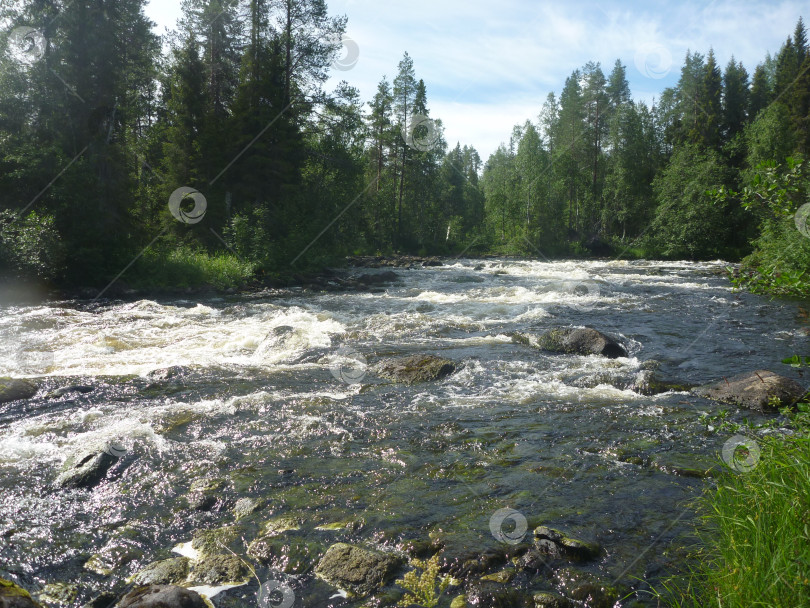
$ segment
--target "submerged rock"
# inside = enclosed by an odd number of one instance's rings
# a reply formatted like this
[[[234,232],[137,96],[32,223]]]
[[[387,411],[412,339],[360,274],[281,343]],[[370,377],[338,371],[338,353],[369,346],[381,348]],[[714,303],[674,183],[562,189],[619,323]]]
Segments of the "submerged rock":
[[[597,558],[601,551],[601,547],[597,544],[573,538],[558,530],[544,526],[539,526],[533,531],[536,538],[536,546],[542,551],[554,556],[564,557],[569,560],[578,562],[591,560]]]
[[[68,458],[54,484],[60,488],[90,488],[98,484],[106,475],[109,469],[120,459],[97,447],[82,449]]]
[[[186,557],[177,557],[151,563],[135,575],[134,580],[137,583],[143,585],[159,585],[174,584],[182,582],[188,577],[190,560]]]
[[[151,586],[143,586],[135,588],[126,595],[116,604],[116,608],[208,608],[202,597],[194,591],[177,586],[169,585],[153,585]]]
[[[38,389],[37,385],[28,380],[9,378],[0,378],[0,403],[4,403],[24,399],[28,399],[34,396]]]
[[[714,400],[733,404],[738,406],[763,412],[776,412],[781,407],[791,407],[804,396],[807,391],[795,381],[766,370],[759,370],[753,372],[740,374],[713,384],[698,387],[693,391],[699,395]]]
[[[588,355],[595,354],[610,358],[627,357],[627,351],[617,340],[592,328],[556,328],[545,332],[539,336],[522,333],[513,334],[513,341],[551,352],[569,354]]]
[[[316,542],[308,541],[303,538],[284,534],[286,535],[261,536],[249,544],[247,551],[248,556],[275,570],[290,574],[304,574],[310,572],[324,553],[324,546]]]
[[[450,375],[455,371],[456,366],[453,361],[432,355],[415,355],[411,356],[384,360],[376,365],[375,370],[377,374],[384,378],[397,382],[409,384],[438,380]]]
[[[29,592],[12,582],[0,577],[0,608],[42,608],[41,604],[33,600]]]
[[[399,279],[398,275],[393,271],[385,271],[378,273],[369,273],[360,275],[354,279],[356,282],[364,286],[379,285],[398,281]]]
[[[392,580],[397,570],[402,564],[402,560],[398,556],[344,543],[338,543],[331,546],[320,561],[315,570],[316,575],[332,585],[347,589],[363,595],[380,588]]]
[[[651,396],[671,391],[679,392],[690,390],[694,386],[688,384],[665,381],[660,379],[656,371],[649,369],[641,369],[626,388],[642,395]]]

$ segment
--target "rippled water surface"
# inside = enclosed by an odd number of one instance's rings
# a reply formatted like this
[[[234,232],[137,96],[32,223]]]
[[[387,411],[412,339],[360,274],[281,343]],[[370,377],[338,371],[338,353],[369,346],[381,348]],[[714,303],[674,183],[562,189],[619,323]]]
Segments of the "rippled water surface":
[[[662,377],[692,385],[763,367],[790,376],[779,360],[801,349],[807,340],[795,306],[731,291],[721,263],[584,262],[547,263],[507,260],[456,260],[440,268],[397,270],[399,282],[364,293],[313,293],[298,290],[199,301],[78,302],[0,309],[0,376],[35,376],[43,386],[34,399],[0,406],[0,569],[35,587],[54,580],[79,584],[77,606],[190,540],[195,530],[235,525],[239,535],[228,546],[242,555],[264,520],[286,514],[304,520],[300,534],[325,546],[340,540],[398,546],[410,539],[440,539],[449,559],[497,546],[489,521],[500,508],[516,509],[532,525],[545,523],[601,543],[604,556],[583,568],[641,589],[683,555],[693,517],[687,503],[711,482],[692,473],[712,467],[727,436],[709,433],[699,414],[717,414],[723,407],[681,391],[646,398],[625,388],[647,360],[660,360]],[[616,336],[628,347],[629,357],[616,359],[549,354],[511,342],[510,333],[573,325],[593,327]],[[338,354],[347,353],[371,366],[382,357],[428,352],[455,360],[459,370],[443,381],[411,386],[391,385]],[[52,485],[66,457],[83,446],[118,441],[127,452],[103,483],[92,490],[55,490]],[[191,487],[218,482],[217,505],[208,512],[188,508]],[[265,499],[265,508],[235,523],[232,506],[244,496]],[[88,570],[85,565],[94,554],[113,555],[110,575]],[[91,385],[91,392],[52,393],[68,385]],[[315,527],[338,523],[349,527],[325,531]]]

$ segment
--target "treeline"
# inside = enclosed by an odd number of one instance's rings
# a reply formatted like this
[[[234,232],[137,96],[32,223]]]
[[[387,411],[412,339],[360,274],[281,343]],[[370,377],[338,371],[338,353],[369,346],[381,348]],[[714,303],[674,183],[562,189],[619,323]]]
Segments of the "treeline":
[[[666,89],[652,107],[632,99],[624,67],[618,60],[606,77],[599,65],[591,62],[571,74],[559,95],[549,94],[537,122],[516,126],[510,139],[486,162],[482,182],[486,198],[486,231],[493,246],[506,251],[520,252],[617,254],[624,252],[651,257],[737,259],[750,251],[766,217],[742,204],[740,197],[712,197],[710,191],[736,191],[755,177],[762,162],[784,163],[791,155],[806,153],[810,142],[808,103],[810,99],[810,59],[805,28],[802,19],[775,57],[767,56],[751,75],[734,57],[721,69],[713,53],[688,52],[676,87]]]
[[[182,0],[183,17],[178,30],[161,41],[144,15],[145,0],[74,0],[61,2],[18,2],[0,8],[0,22],[5,24],[0,61],[0,260],[5,275],[34,275],[66,284],[103,285],[127,268],[123,281],[186,282],[199,264],[232,276],[214,277],[228,281],[253,273],[290,272],[328,262],[341,255],[374,251],[447,251],[483,221],[483,197],[477,184],[482,162],[473,148],[457,146],[448,152],[440,121],[430,118],[427,89],[406,52],[391,83],[384,77],[374,98],[364,105],[357,90],[344,82],[329,93],[323,86],[349,46],[343,39],[347,18],[330,16],[324,0]]]
[[[751,76],[734,59],[722,70],[712,54],[688,53],[678,83],[650,107],[633,101],[624,66],[618,60],[607,77],[596,62],[572,73],[559,95],[548,96],[536,122],[515,127],[510,139],[483,164],[474,147],[446,144],[440,118],[431,116],[427,87],[406,52],[390,79],[383,77],[373,98],[366,101],[345,81],[329,92],[324,86],[332,72],[350,69],[356,47],[344,37],[346,17],[329,16],[325,0],[182,0],[183,17],[176,32],[159,39],[144,15],[145,0],[16,1],[0,8],[0,147],[0,275],[50,279],[65,285],[105,285],[115,279],[136,285],[206,283],[235,286],[256,276],[296,272],[354,254],[398,252],[444,254],[496,252],[537,255],[636,255],[695,258],[740,258],[767,229],[774,210],[747,200],[744,185],[762,174],[760,163],[772,160],[774,177],[787,171],[787,159],[808,149],[808,40],[802,20],[775,57],[767,57]],[[801,173],[790,195],[794,208],[805,192]]]

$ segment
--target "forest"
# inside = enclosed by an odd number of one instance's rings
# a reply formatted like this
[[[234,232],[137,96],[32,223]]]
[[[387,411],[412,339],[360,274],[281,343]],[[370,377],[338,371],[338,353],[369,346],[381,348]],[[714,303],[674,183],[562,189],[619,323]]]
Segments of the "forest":
[[[517,126],[486,162],[470,144],[445,141],[441,118],[430,111],[429,89],[406,51],[369,101],[345,81],[329,92],[324,86],[345,53],[346,17],[330,15],[325,0],[182,0],[183,18],[173,33],[158,38],[144,14],[145,0],[77,0],[73,2],[13,2],[0,8],[0,142],[0,272],[5,280],[35,280],[58,286],[104,286],[115,280],[141,287],[181,284],[237,286],[340,263],[347,256],[368,254],[577,256],[744,261],[735,279],[748,287],[784,293],[806,293],[810,243],[795,226],[795,213],[807,199],[808,172],[803,159],[810,144],[810,60],[806,29],[801,18],[775,55],[766,54],[752,74],[734,58],[721,67],[711,49],[688,51],[678,81],[650,105],[634,100],[621,60],[607,70],[593,61],[573,71],[557,92],[538,102],[538,119]]]

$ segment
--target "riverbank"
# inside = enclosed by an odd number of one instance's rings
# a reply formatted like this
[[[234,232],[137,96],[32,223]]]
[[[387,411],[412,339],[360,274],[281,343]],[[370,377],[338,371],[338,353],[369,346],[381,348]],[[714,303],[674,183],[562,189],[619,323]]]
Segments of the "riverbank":
[[[671,607],[684,608],[715,606],[724,608],[789,607],[810,605],[810,419],[805,404],[800,404],[800,413],[791,416],[792,435],[762,435],[742,441],[739,457],[717,481],[716,487],[708,491],[698,502],[698,512],[701,517],[698,530],[703,546],[692,558],[698,565],[690,575],[672,579],[665,584],[659,598]]]

